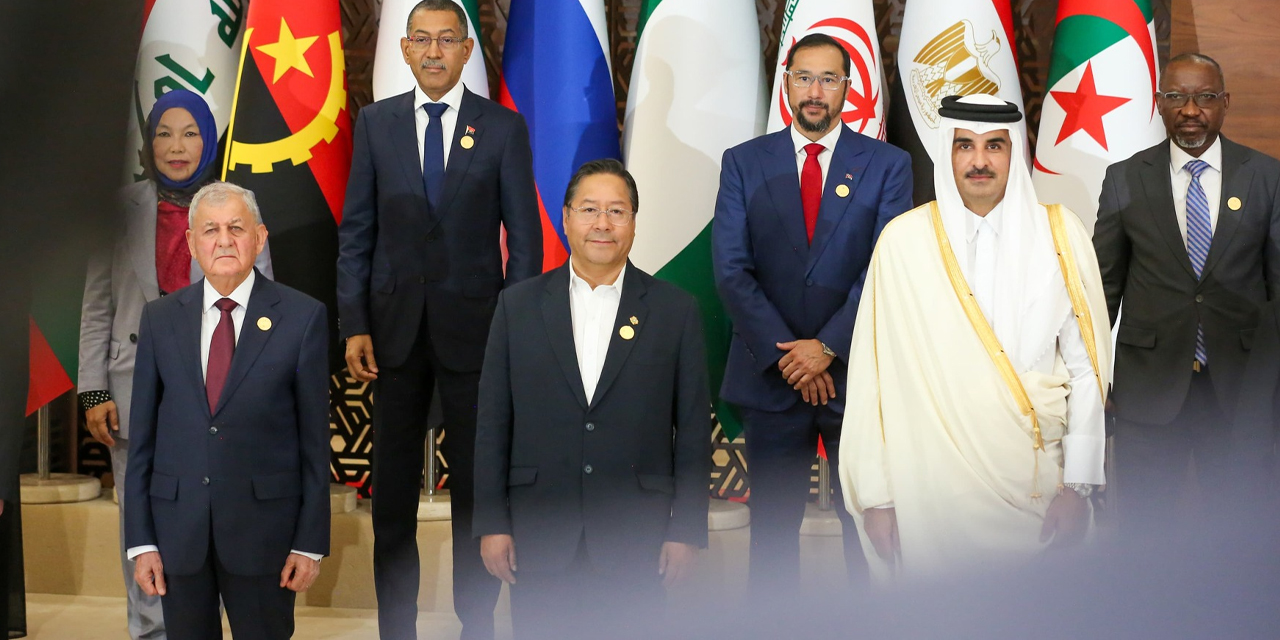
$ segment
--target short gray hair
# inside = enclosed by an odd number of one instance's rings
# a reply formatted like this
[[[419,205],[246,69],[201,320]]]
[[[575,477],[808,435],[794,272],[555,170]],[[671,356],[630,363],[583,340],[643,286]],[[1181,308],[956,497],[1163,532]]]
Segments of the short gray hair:
[[[453,0],[421,0],[409,12],[406,23],[406,33],[411,35],[412,23],[414,15],[421,11],[452,11],[457,17],[460,23],[460,37],[464,39],[468,38],[468,18],[462,6]]]
[[[253,215],[255,224],[263,224],[262,216],[253,192],[235,184],[221,181],[214,181],[199,189],[192,198],[189,209],[188,218],[188,228],[194,227],[194,221],[199,205],[206,202],[215,206],[226,204],[230,198],[236,196],[240,197],[248,209]]]

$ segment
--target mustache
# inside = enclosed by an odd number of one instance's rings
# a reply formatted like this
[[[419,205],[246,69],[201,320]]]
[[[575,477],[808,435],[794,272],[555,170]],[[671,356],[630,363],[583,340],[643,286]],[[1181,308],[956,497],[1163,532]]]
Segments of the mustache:
[[[430,59],[424,59],[422,63],[420,64],[420,68],[426,69],[431,68],[437,68],[447,71],[447,67],[443,61]]]
[[[830,111],[830,107],[824,101],[815,99],[804,101],[799,104],[799,108],[809,107],[807,106],[821,107]]]
[[[965,174],[965,178],[981,177],[994,178],[997,176],[991,170],[984,168],[976,168],[970,170]]]

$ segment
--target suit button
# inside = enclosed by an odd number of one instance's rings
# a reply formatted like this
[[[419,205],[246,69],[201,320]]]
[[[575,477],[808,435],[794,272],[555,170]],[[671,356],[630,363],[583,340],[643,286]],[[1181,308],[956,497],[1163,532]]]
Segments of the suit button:
[[[216,435],[219,429],[215,426],[210,426],[209,431],[210,435]]]
[[[586,423],[585,428],[588,432],[594,431],[595,427],[594,423]]]
[[[129,339],[131,343],[135,343],[136,344],[138,340],[138,337],[136,333],[132,334],[130,334]]]
[[[1203,301],[1203,295],[1196,295],[1195,298],[1195,302],[1200,303],[1204,302]]]
[[[202,484],[206,486],[210,484],[210,478],[206,477],[202,477]]]
[[[589,474],[593,473],[593,467],[589,464],[584,466],[584,473]]]
[[[806,286],[813,286],[814,282],[812,279],[807,279],[806,282]]]
[[[437,237],[433,234],[428,234],[426,237],[426,241],[429,243],[434,241]]]
[[[418,279],[419,283],[421,284],[425,284],[426,280],[425,276],[420,276]]]

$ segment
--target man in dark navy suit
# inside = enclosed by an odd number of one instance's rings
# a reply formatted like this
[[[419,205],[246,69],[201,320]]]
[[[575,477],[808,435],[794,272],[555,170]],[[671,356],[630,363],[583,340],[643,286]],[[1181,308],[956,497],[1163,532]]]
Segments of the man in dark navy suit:
[[[485,571],[470,530],[476,394],[485,345],[497,297],[503,287],[542,272],[541,230],[528,130],[522,116],[467,90],[458,80],[475,43],[467,35],[466,14],[453,0],[423,0],[411,12],[402,51],[418,82],[414,90],[364,107],[355,126],[353,162],[341,225],[337,283],[341,336],[346,339],[346,361],[353,377],[375,383],[373,486],[374,570],[381,638],[414,638],[419,575],[416,518],[424,466],[423,449],[433,386],[438,386],[446,434],[442,448],[447,463],[452,513],[454,609],[463,623],[463,639],[491,638],[500,583]],[[508,257],[504,271],[500,234],[505,226]]]
[[[327,318],[323,304],[259,274],[253,265],[268,235],[252,192],[228,183],[212,183],[191,199],[188,243],[205,279],[145,305],[138,334],[125,505],[127,555],[136,561],[135,579],[148,595],[160,594],[169,637],[221,639],[220,598],[237,640],[289,638],[292,634],[295,593],[307,590],[318,575],[320,558],[328,553],[330,528]]]
[[[735,326],[720,396],[741,408],[751,484],[750,591],[766,601],[798,582],[799,531],[809,493],[810,471],[820,433],[835,476],[851,338],[865,275],[876,239],[888,220],[912,208],[910,158],[904,151],[854,132],[840,121],[850,73],[850,55],[835,39],[814,33],[794,43],[788,54],[785,80],[794,124],[725,151],[713,230],[713,259],[718,291]],[[850,515],[838,508],[844,530],[844,553],[852,578],[868,571]],[[842,504],[838,485],[835,504]]]

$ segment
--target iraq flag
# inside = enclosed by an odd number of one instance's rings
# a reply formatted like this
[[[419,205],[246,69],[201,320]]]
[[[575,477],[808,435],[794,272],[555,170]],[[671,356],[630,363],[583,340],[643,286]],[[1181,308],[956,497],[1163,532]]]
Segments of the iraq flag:
[[[331,334],[337,336],[336,285],[337,227],[341,214],[352,155],[351,131],[338,0],[254,0],[249,7],[223,175],[223,179],[254,191],[269,233],[268,241],[276,280],[322,301],[328,308]],[[330,342],[333,369],[340,367],[336,338]]]

